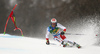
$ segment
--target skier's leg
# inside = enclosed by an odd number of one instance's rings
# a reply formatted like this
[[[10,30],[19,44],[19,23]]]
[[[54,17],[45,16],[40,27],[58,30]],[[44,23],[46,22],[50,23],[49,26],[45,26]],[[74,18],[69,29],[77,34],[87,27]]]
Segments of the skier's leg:
[[[61,35],[60,33],[60,37],[62,40],[66,39],[65,35]]]
[[[61,35],[59,36],[63,39],[64,43],[65,41],[68,46],[67,42],[68,43],[73,44],[73,46],[76,45],[76,47],[81,48],[81,46],[75,42],[73,41],[69,41],[71,40],[66,39],[65,35]]]
[[[67,45],[70,45],[63,40],[67,37],[63,36],[59,36],[61,35],[57,36],[57,39],[55,40],[62,40],[60,42],[63,46],[64,47],[69,46]]]
[[[69,43],[74,45],[77,44],[76,42],[68,40],[68,38],[67,40],[65,35],[61,35],[60,34],[61,40],[62,38],[65,43]]]
[[[67,43],[74,44],[74,42],[67,39],[65,39],[63,40]]]
[[[63,41],[60,36],[55,36],[54,39],[55,40],[61,43],[63,46],[64,47],[68,46],[68,44]]]
[[[61,43],[62,43],[62,39],[61,39],[57,36],[56,35],[53,39]]]

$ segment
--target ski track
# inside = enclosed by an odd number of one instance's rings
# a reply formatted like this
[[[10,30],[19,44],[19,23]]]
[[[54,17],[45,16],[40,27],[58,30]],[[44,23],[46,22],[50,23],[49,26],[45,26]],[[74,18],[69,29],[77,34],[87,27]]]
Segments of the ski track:
[[[71,47],[73,48],[67,47],[63,48],[63,47],[59,45],[61,44],[53,40],[50,40],[51,45],[50,43],[50,45],[46,45],[45,42],[46,41],[42,39],[32,38],[24,37],[12,35],[6,34],[7,35],[0,34],[0,54],[100,54],[100,47],[98,46],[93,45],[94,41],[93,40],[94,36],[93,38],[91,35],[84,35],[78,39],[78,40],[73,38],[69,38],[70,40],[74,40],[75,41],[81,45],[83,46],[81,47],[83,48],[79,49],[75,47]],[[91,36],[91,37],[90,39],[89,36]]]

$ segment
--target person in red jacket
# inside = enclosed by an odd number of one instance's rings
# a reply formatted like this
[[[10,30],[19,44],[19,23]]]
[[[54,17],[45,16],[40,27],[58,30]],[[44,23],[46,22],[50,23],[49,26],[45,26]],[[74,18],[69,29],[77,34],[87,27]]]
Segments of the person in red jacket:
[[[49,45],[50,44],[49,39],[49,34],[51,33],[53,35],[54,39],[55,40],[59,42],[64,46],[62,47],[65,47],[69,45],[68,43],[73,44],[73,46],[76,45],[79,49],[81,46],[75,42],[71,41],[65,38],[67,37],[64,35],[66,31],[66,27],[65,27],[59,23],[56,22],[58,21],[54,18],[51,19],[51,20],[51,24],[48,28],[47,26],[46,37],[46,44]],[[64,30],[61,32],[59,32],[59,28],[60,29]]]

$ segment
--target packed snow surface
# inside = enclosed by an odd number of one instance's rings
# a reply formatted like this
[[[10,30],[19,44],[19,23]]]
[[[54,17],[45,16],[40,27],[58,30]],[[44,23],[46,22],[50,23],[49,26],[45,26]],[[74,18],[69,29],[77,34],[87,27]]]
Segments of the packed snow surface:
[[[45,44],[46,40],[44,39],[40,39],[34,38],[24,37],[12,35],[6,34],[5,35],[1,34],[0,35],[0,54],[100,54],[100,47],[98,46],[96,46],[94,45],[95,41],[95,37],[93,37],[90,35],[81,35],[81,37],[77,39],[78,38],[73,38],[69,37],[68,39],[75,41],[81,45],[82,47],[83,48],[79,49],[75,47],[69,48],[71,47],[65,47],[65,48],[59,45],[61,44],[56,41],[52,40],[50,40],[50,43],[52,44],[48,45]]]

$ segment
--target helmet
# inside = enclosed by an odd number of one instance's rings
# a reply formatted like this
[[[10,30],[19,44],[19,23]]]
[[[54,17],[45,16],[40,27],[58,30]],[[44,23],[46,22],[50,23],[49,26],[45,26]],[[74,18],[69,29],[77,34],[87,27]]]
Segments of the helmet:
[[[51,21],[51,23],[57,23],[57,20],[54,18],[52,18]]]

